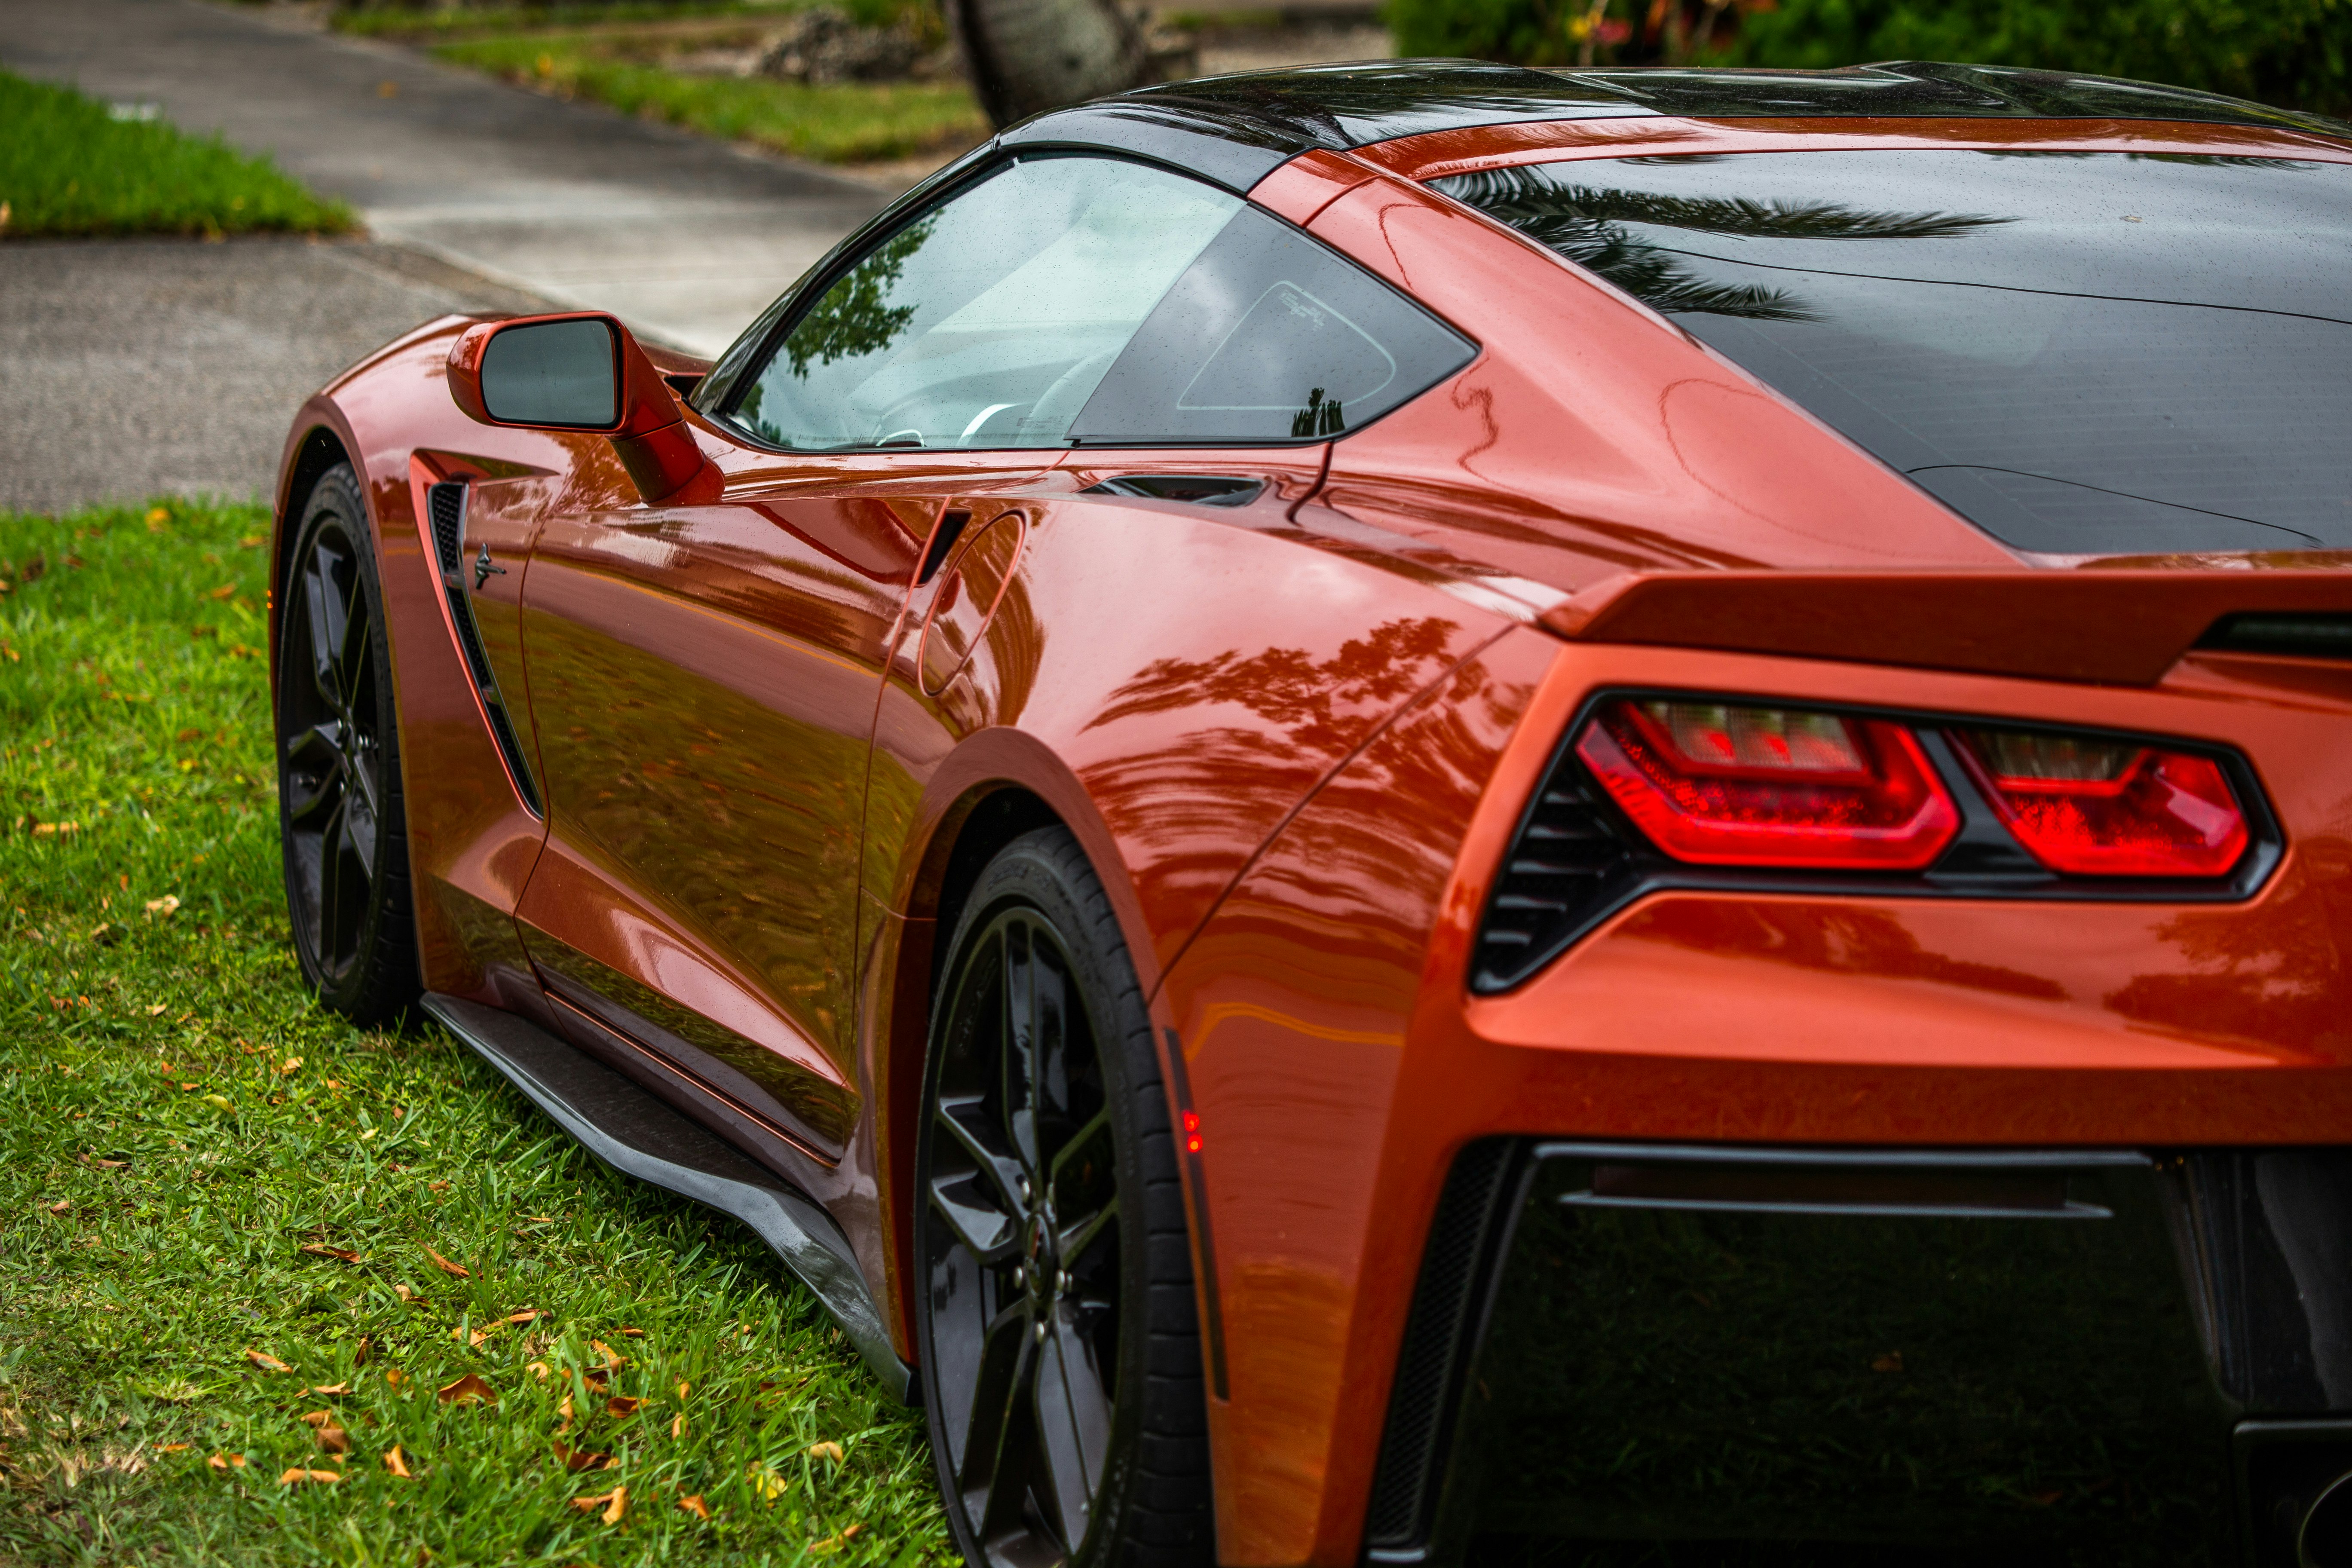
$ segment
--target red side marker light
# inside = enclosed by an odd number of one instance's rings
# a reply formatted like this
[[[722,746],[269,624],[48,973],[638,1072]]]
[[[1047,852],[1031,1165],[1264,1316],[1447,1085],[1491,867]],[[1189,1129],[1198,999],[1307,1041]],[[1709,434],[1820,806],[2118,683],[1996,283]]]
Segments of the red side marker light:
[[[1187,1110],[1181,1114],[1186,1151],[1194,1154],[1202,1151],[1202,1140],[1200,1134],[1200,1118],[1196,1112]]]
[[[1619,700],[1606,704],[1586,728],[1577,752],[1613,799],[1660,848],[1679,860],[1706,864],[1830,868],[1917,869],[1930,864],[1957,833],[1960,815],[1906,728],[1895,723],[1809,710],[1703,702]]]
[[[1958,739],[1995,810],[2026,849],[2053,871],[2083,875],[2204,877],[2223,875],[2236,864],[2250,840],[2245,816],[2221,768],[2209,758],[2129,742],[2023,731],[1972,731]]]

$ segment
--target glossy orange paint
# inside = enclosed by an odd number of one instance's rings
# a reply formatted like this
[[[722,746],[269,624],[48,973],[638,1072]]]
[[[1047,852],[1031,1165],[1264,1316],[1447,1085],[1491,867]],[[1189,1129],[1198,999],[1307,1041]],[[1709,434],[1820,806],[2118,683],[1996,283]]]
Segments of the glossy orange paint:
[[[2281,132],[2116,123],[1605,121],[1486,128],[1295,160],[1252,195],[1416,295],[1484,346],[1458,376],[1336,444],[1277,449],[877,454],[821,459],[751,450],[690,412],[677,425],[713,481],[652,504],[604,437],[489,428],[458,413],[443,377],[457,320],[396,342],[314,400],[296,431],[331,430],[368,482],[392,620],[428,986],[528,1011],[718,1125],[831,1208],[910,1353],[910,1179],[932,968],[958,833],[1016,791],[1071,827],[1097,868],[1202,1122],[1196,1247],[1202,1308],[1222,1321],[1226,1396],[1211,1405],[1221,1557],[1233,1565],[1353,1564],[1395,1355],[1431,1212],[1454,1151],[1487,1132],[1850,1143],[2265,1143],[2352,1137],[2352,1031],[2338,1019],[2352,885],[2352,677],[2316,661],[2179,653],[2178,626],[2117,642],[2127,666],[1929,658],[1848,616],[1843,643],[1800,644],[1736,601],[1801,573],[1832,596],[1858,581],[2044,588],[2076,564],[2020,558],[1633,300],[1414,181],[1515,161],[1814,146],[2022,146],[2352,159],[2352,148]],[[1675,892],[1633,905],[1516,992],[1473,998],[1465,979],[1475,925],[1517,814],[1580,705],[1614,684],[2139,729],[2239,747],[2260,773],[2290,845],[2268,885],[2242,904],[2067,904]],[[419,522],[427,478],[476,474],[478,515],[529,563],[486,614],[529,699],[547,821],[518,801],[465,680]],[[2303,606],[2338,593],[2340,559],[2305,556],[2203,574],[2180,626],[2259,577]],[[1090,492],[1102,479],[1159,472],[1263,479],[1250,505],[1217,509]]]
[[[2100,687],[1620,645],[1569,646],[1519,632],[1480,658],[1491,682],[1402,719],[1287,825],[1172,969],[1160,1005],[1183,1044],[1207,1152],[1233,1394],[1213,1415],[1228,1451],[1249,1459],[1218,1474],[1227,1563],[1353,1562],[1377,1431],[1428,1219],[1454,1151],[1488,1133],[1807,1144],[2147,1147],[2338,1142],[2352,1131],[2352,1027],[2342,1017],[2352,905],[2352,784],[2336,760],[2352,742],[2352,672],[2318,660],[2197,653],[2143,688]],[[1474,998],[1465,981],[1472,933],[1520,808],[1584,700],[1618,685],[2141,729],[2232,745],[2255,760],[2292,847],[2263,889],[2242,904],[2090,903],[1666,892],[1634,904],[1515,992]],[[1415,823],[1414,856],[1396,851],[1399,814]]]

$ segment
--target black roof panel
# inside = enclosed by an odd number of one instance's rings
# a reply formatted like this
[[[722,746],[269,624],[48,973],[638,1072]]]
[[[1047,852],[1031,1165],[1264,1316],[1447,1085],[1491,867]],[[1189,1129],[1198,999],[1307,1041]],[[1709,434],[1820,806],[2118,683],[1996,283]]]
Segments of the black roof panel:
[[[1311,67],[1214,77],[1150,87],[1034,118],[1003,132],[998,145],[1106,145],[1164,160],[1243,191],[1280,163],[1310,149],[1345,150],[1426,132],[1515,122],[1667,115],[1695,118],[2098,118],[2244,124],[2352,137],[2352,124],[2184,89],[2111,79],[2005,67],[1896,62],[1820,71],[1668,68],[1546,70],[1465,59],[1425,59]]]

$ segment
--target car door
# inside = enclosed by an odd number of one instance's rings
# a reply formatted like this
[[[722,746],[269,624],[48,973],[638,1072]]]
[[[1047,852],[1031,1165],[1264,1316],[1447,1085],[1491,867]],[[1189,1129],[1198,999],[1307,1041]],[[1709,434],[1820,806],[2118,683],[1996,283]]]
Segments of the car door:
[[[692,416],[719,478],[715,493],[676,504],[558,510],[541,525],[523,591],[523,644],[550,820],[549,842],[518,909],[526,946],[576,1039],[766,1149],[782,1147],[791,1173],[823,1195],[859,1111],[853,1015],[866,763],[883,674],[911,593],[970,522],[992,552],[1019,548],[1019,507],[1008,501],[1060,460],[1070,425],[1139,323],[1239,205],[1236,198],[1158,169],[1108,159],[1066,156],[1003,162],[894,224],[808,290],[766,351]],[[931,592],[969,594],[976,574],[959,570]]]

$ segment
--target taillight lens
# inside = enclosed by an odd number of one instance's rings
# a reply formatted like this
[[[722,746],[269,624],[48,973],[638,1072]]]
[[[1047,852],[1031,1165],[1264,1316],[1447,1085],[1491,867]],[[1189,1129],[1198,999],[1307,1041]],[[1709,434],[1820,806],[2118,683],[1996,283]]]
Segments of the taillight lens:
[[[2025,848],[2052,870],[2081,875],[2202,877],[2221,875],[2234,867],[2250,840],[2245,816],[2221,768],[2210,758],[2129,742],[2019,731],[1973,731],[1962,732],[1963,746],[1994,808]]]
[[[1706,864],[1829,868],[1918,869],[1932,862],[1958,831],[1960,815],[1906,726],[1810,710],[1703,702],[1620,700],[1605,704],[1580,738],[1578,753],[1612,798],[1659,847],[1677,859]]]

